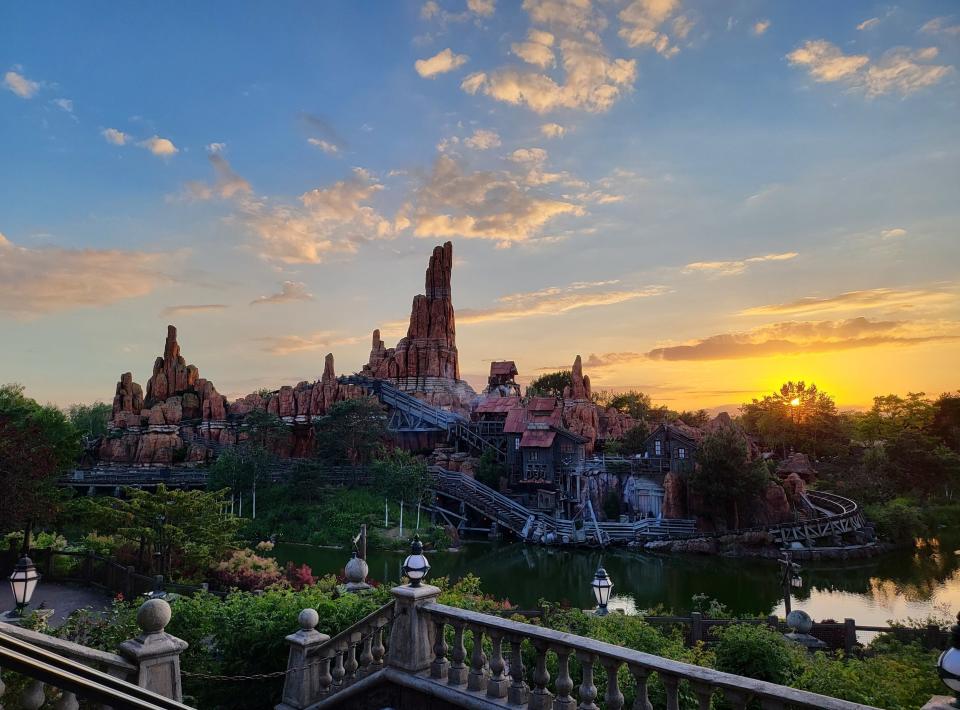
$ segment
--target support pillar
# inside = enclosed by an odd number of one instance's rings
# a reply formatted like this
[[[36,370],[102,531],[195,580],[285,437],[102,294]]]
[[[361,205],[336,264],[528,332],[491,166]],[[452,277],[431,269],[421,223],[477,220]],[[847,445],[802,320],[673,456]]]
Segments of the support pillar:
[[[146,601],[137,611],[137,623],[144,632],[137,638],[125,641],[119,645],[119,653],[138,667],[136,685],[178,702],[182,701],[182,690],[179,655],[189,646],[186,642],[163,631],[171,618],[171,608],[166,601],[157,598]]]
[[[282,707],[297,710],[307,707],[316,701],[315,692],[320,686],[320,663],[310,664],[309,659],[310,652],[330,640],[329,636],[318,632],[315,628],[319,621],[319,614],[313,609],[308,608],[301,611],[298,617],[300,628],[297,632],[286,637],[289,648],[288,663],[288,672],[284,679],[282,699]]]

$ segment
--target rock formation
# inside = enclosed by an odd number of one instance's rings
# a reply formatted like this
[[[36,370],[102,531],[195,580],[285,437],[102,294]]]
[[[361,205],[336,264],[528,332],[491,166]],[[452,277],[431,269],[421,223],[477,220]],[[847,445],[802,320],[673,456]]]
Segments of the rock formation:
[[[571,384],[563,389],[563,410],[562,417],[565,428],[589,440],[584,448],[588,456],[594,452],[598,439],[614,439],[621,438],[625,432],[638,424],[632,417],[612,408],[604,410],[592,401],[592,390],[589,376],[583,374],[581,356],[577,355],[571,369]]]
[[[414,297],[407,334],[394,348],[387,348],[381,338],[379,329],[373,331],[372,344],[369,361],[361,372],[368,377],[391,380],[399,387],[439,406],[463,409],[475,395],[469,385],[461,380],[456,343],[455,318],[451,295],[452,242],[434,248],[425,276],[425,293]]]

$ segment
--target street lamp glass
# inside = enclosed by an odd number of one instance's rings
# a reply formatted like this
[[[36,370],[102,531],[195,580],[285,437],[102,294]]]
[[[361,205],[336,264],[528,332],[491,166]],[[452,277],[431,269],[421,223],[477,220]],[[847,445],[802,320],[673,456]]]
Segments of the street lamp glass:
[[[403,574],[410,579],[410,586],[415,587],[419,586],[422,579],[426,576],[429,571],[430,567],[429,563],[423,553],[423,546],[418,536],[415,536],[411,544],[411,554],[407,556],[403,564],[402,569]]]
[[[609,600],[613,584],[608,575],[605,569],[601,566],[597,570],[594,578],[591,584],[597,603],[599,613],[606,613]]]
[[[952,626],[950,630],[950,646],[941,655],[938,660],[938,674],[943,683],[955,693],[958,698],[952,706],[960,708],[960,612],[957,616],[958,623]]]
[[[13,596],[19,611],[29,604],[40,577],[31,559],[24,555],[18,562],[9,579]]]

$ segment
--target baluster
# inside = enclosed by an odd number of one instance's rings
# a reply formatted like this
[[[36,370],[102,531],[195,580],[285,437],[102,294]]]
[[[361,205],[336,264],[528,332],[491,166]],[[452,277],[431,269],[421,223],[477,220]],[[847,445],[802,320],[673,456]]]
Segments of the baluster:
[[[464,644],[464,623],[457,621],[452,623],[454,630],[454,643],[452,653],[452,663],[448,672],[448,684],[455,685],[462,685],[467,682],[467,674],[468,670],[464,662],[466,658],[466,650]]]
[[[2,710],[3,706],[2,703],[2,699],[4,695],[6,690],[6,686],[1,677],[0,678],[0,710]],[[0,669],[0,673],[2,673],[2,669]]]
[[[507,690],[510,683],[509,679],[504,675],[505,663],[502,652],[502,633],[498,630],[489,630],[489,636],[491,641],[492,651],[489,665],[491,673],[491,675],[487,682],[487,696],[494,698],[503,698],[507,696]]]
[[[735,710],[745,710],[750,699],[751,699],[751,695],[748,691],[736,689],[724,688],[723,691],[724,696],[734,709]]]
[[[564,647],[555,647],[554,650],[558,658],[558,675],[556,683],[557,696],[554,701],[554,710],[573,710],[576,706],[576,702],[571,695],[574,687],[574,682],[570,674],[569,667],[569,660],[572,649]]]
[[[485,688],[486,674],[486,657],[482,649],[483,632],[482,627],[478,625],[472,625],[471,627],[473,642],[470,671],[467,680],[467,690],[482,690]]]
[[[347,648],[346,657],[344,665],[345,675],[347,681],[352,681],[356,680],[357,672],[359,665],[356,652],[358,646],[359,634],[352,634]]]
[[[79,710],[79,703],[75,693],[64,690],[61,694],[60,698],[55,702],[53,706],[55,710]]]
[[[331,672],[331,656],[326,655],[318,662],[319,672],[317,676],[319,696],[322,697],[328,694],[332,691],[333,679]],[[324,651],[327,655],[329,651]]]
[[[510,673],[512,680],[508,693],[508,703],[515,705],[523,705],[527,703],[529,692],[529,688],[525,680],[525,670],[522,658],[522,637],[511,637],[509,640],[511,646]]]
[[[361,653],[359,657],[360,669],[360,676],[366,676],[372,672],[373,656],[372,647],[373,637],[373,633],[371,630],[363,639],[363,644]]]
[[[333,686],[334,686],[332,690],[336,690],[342,685],[345,674],[344,659],[345,649],[339,647],[335,652],[335,658],[334,667],[332,671]]]
[[[431,678],[442,679],[447,678],[450,664],[446,657],[449,648],[445,639],[445,622],[442,618],[438,618],[435,622],[435,640],[434,649],[435,657],[431,665]]]
[[[24,710],[39,710],[46,701],[45,690],[44,692],[45,684],[38,680],[33,680],[26,688],[21,696],[21,708]]]
[[[371,649],[373,658],[371,666],[371,672],[382,668],[384,655],[386,650],[383,641],[383,632],[385,624],[380,624],[379,619],[373,636],[372,648]]]
[[[633,706],[633,710],[653,710],[652,705],[649,700],[647,684],[650,672],[645,667],[630,665],[629,669],[635,680],[635,700]]]
[[[534,640],[533,644],[536,651],[535,667],[532,676],[534,688],[531,692],[528,707],[532,710],[551,710],[553,706],[553,695],[547,687],[550,680],[550,674],[546,667],[546,658],[548,646],[545,642]]]
[[[601,657],[600,661],[607,673],[607,689],[604,697],[606,705],[606,710],[622,710],[624,703],[624,697],[619,687],[618,671],[622,664],[622,662],[613,658]]]
[[[679,702],[678,687],[679,679],[675,676],[659,673],[666,689],[667,703],[666,710],[679,710]]]
[[[700,683],[691,683],[692,688],[698,699],[699,706],[699,710],[710,710],[711,699],[714,691],[711,686]]]
[[[600,710],[594,701],[597,696],[597,689],[594,683],[593,675],[596,657],[590,652],[577,651],[577,657],[582,666],[582,681],[579,690],[579,701],[578,710]]]

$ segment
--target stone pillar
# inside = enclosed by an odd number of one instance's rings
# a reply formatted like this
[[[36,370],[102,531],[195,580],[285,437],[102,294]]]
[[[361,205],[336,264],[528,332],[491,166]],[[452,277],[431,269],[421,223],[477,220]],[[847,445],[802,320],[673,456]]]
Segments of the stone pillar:
[[[288,672],[285,676],[282,699],[282,707],[296,709],[306,708],[316,701],[315,690],[319,688],[319,680],[320,668],[319,664],[310,665],[309,657],[310,651],[328,642],[330,637],[317,631],[316,626],[319,621],[319,614],[313,609],[308,608],[301,611],[298,617],[300,628],[297,632],[286,637],[289,646],[288,665]]]
[[[396,600],[396,609],[390,636],[390,640],[387,658],[387,665],[406,671],[415,673],[428,669],[434,659],[434,650],[436,629],[434,623],[428,615],[421,612],[420,607],[436,600],[441,590],[434,586],[422,584],[418,588],[407,585],[395,587],[391,591]]]
[[[120,644],[119,652],[132,663],[138,667],[136,684],[146,689],[179,702],[182,701],[182,690],[179,655],[189,646],[186,642],[163,631],[171,618],[171,610],[169,604],[161,599],[149,599],[137,611],[137,622],[143,633],[135,639],[127,640]]]

